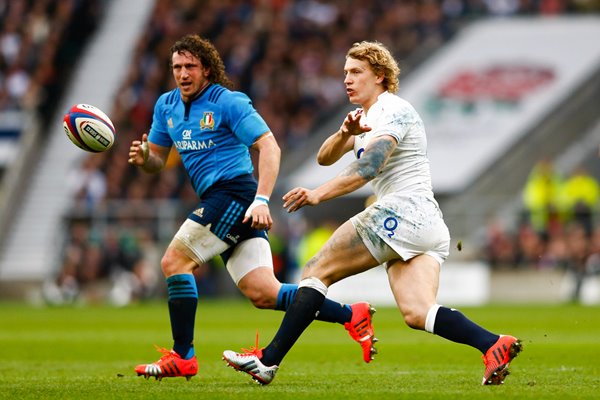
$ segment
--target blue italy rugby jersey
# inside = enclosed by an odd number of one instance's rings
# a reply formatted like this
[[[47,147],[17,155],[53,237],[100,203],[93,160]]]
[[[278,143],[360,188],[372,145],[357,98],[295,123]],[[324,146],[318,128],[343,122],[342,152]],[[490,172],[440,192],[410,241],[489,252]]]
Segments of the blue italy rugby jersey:
[[[217,84],[210,84],[193,100],[187,104],[182,101],[179,89],[175,89],[160,96],[155,105],[152,125],[149,134],[149,141],[161,146],[170,147],[174,144],[179,153],[196,192],[200,197],[207,188],[218,181],[231,179],[241,175],[252,173],[253,167],[248,148],[261,136],[271,130],[252,105],[251,101],[245,94],[227,89]]]

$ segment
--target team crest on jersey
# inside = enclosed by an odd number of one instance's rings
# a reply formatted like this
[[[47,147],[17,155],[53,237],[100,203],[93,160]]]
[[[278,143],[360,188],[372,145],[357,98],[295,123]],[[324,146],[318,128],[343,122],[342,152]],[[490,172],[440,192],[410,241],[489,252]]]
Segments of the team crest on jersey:
[[[202,130],[213,129],[215,125],[215,122],[213,116],[213,112],[204,112],[204,116],[203,117],[200,121],[200,127]]]

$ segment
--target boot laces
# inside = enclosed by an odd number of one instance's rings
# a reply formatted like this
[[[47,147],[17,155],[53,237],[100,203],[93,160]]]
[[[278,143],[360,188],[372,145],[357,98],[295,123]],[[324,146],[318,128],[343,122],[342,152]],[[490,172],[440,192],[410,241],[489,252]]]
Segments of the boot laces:
[[[242,355],[249,356],[255,356],[260,359],[262,356],[262,351],[264,347],[260,348],[259,345],[259,333],[257,329],[256,333],[256,337],[255,346],[251,346],[250,349],[248,349],[242,348]]]

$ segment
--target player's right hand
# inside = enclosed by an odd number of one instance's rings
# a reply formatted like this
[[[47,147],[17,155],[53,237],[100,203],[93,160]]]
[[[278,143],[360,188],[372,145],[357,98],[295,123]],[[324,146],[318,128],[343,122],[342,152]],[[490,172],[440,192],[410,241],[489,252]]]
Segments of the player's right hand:
[[[341,126],[340,131],[345,134],[356,136],[369,131],[373,129],[367,125],[361,125],[361,116],[363,113],[363,108],[359,108],[355,110],[348,113]]]
[[[144,133],[141,141],[135,139],[131,144],[129,152],[129,156],[128,163],[132,165],[139,166],[143,166],[147,162],[149,155],[148,134]]]
[[[283,206],[288,212],[292,212],[296,211],[304,206],[309,205],[313,206],[319,204],[320,200],[319,199],[313,190],[305,189],[307,188],[298,187],[291,190],[287,193],[282,198],[284,202]]]

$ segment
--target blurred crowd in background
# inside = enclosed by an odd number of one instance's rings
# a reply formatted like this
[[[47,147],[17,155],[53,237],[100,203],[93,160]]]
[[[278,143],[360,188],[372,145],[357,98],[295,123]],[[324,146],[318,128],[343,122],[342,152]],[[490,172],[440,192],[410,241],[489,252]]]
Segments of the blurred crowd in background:
[[[17,110],[36,111],[47,120],[69,79],[77,58],[100,20],[105,1],[101,0],[1,0],[0,5],[0,112],[8,110]]]
[[[542,270],[558,268],[570,271],[574,274],[576,283],[572,298],[577,300],[584,278],[600,273],[600,222],[598,218],[600,211],[600,182],[582,167],[577,168],[568,176],[562,176],[556,169],[552,160],[542,158],[531,171],[522,193],[522,214],[515,227],[504,226],[501,220],[497,219],[489,224],[481,251],[481,258],[497,269],[529,268]]]
[[[248,94],[273,131],[285,155],[300,149],[318,123],[347,103],[341,70],[348,47],[355,41],[377,39],[389,47],[405,71],[415,67],[426,55],[450,39],[464,24],[476,18],[599,12],[599,0],[406,0],[402,1],[232,0],[157,0],[150,18],[131,56],[130,66],[108,112],[118,131],[118,140],[109,152],[87,156],[68,179],[76,207],[65,221],[68,237],[56,280],[46,287],[49,300],[73,301],[81,297],[82,289],[98,287],[99,298],[106,295],[105,284],[115,304],[162,295],[160,256],[164,247],[160,229],[173,230],[178,227],[162,223],[155,205],[163,201],[180,200],[179,208],[168,210],[170,220],[181,222],[198,201],[174,153],[167,170],[157,175],[144,174],[127,164],[128,144],[149,130],[154,104],[160,94],[174,87],[169,69],[170,45],[185,33],[195,32],[211,40],[220,52],[235,88]],[[75,57],[93,32],[109,1],[95,0],[0,0],[0,111],[11,109],[37,110],[41,118],[49,119],[72,71]],[[599,227],[580,215],[578,206],[560,200],[560,206],[538,199],[535,170],[524,191],[524,218],[515,230],[492,222],[479,256],[495,267],[565,267],[599,251],[600,237]],[[292,280],[295,272],[325,239],[338,222],[332,221],[316,226],[300,217],[292,223],[276,224],[270,235],[278,278]],[[198,270],[199,295],[209,296],[218,293],[215,270],[221,268],[217,259]],[[88,289],[87,296],[96,298],[94,289]],[[599,203],[597,189],[592,209]],[[560,185],[569,193],[568,180]]]

